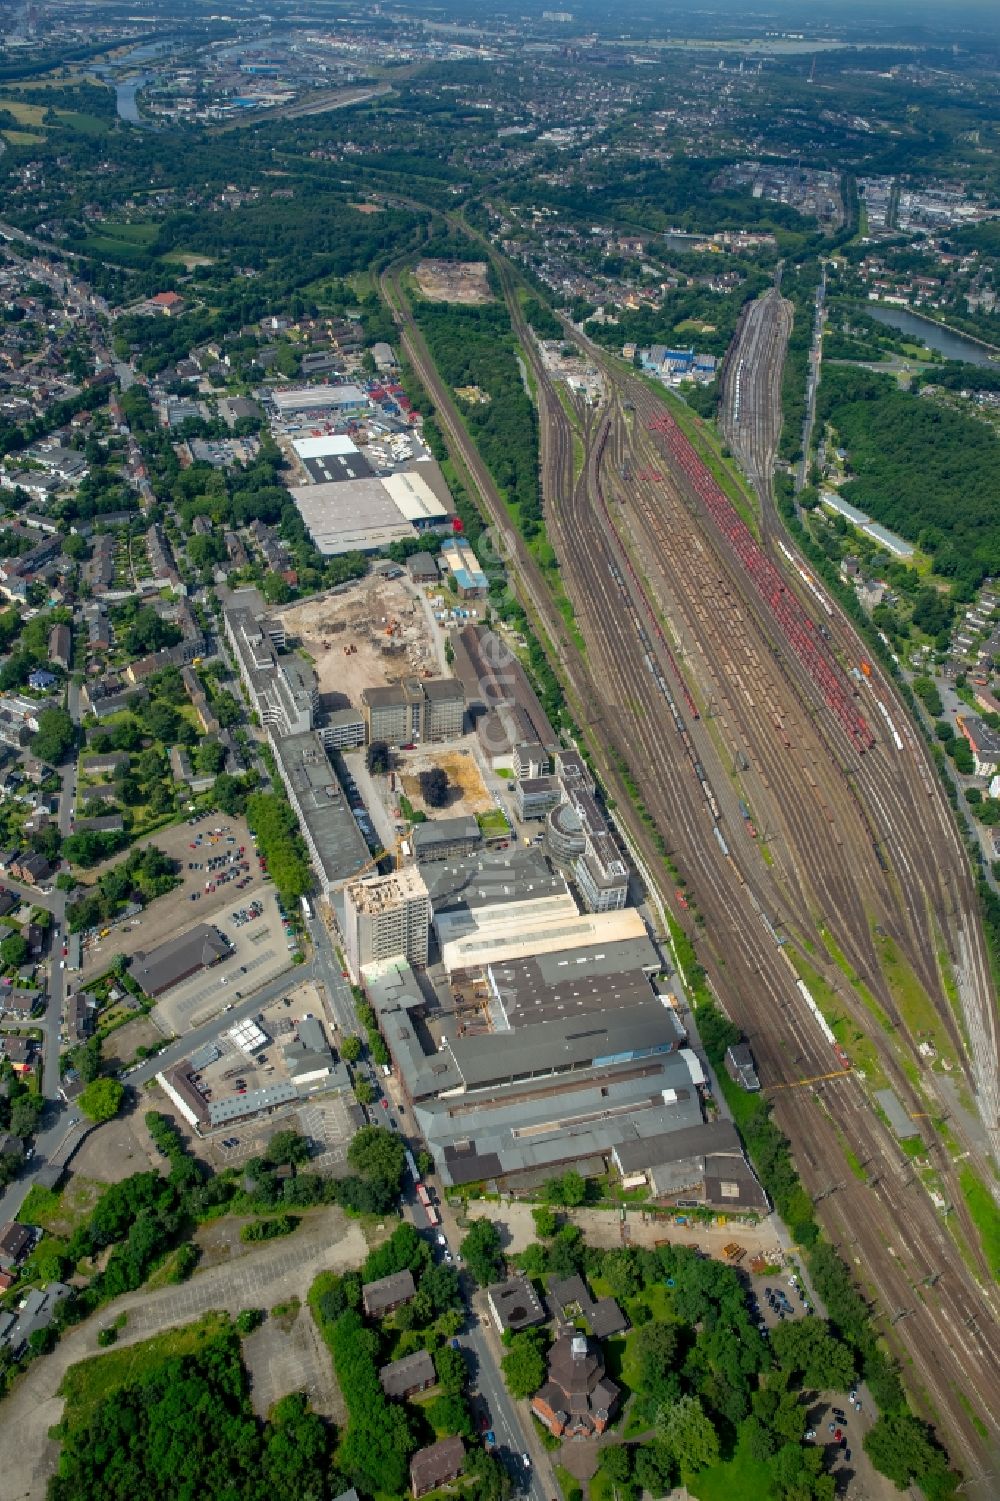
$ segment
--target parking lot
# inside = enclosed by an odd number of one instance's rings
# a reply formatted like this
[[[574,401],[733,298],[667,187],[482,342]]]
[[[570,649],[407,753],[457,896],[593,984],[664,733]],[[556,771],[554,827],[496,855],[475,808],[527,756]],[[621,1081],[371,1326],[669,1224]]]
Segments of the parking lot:
[[[204,868],[211,859],[227,858],[242,846],[250,869],[251,884],[234,894],[240,898],[238,905],[262,883],[246,820],[212,814],[193,826],[186,820],[138,842],[139,846],[154,845],[178,864],[179,885],[171,892],[153,901],[138,917],[112,927],[105,938],[97,937],[83,946],[81,982],[84,986],[105,970],[110,959],[119,952],[130,956],[139,950],[147,952],[191,925],[195,920],[210,921],[233,906],[235,880],[216,885],[215,892],[204,890],[210,873]],[[121,862],[124,856],[95,868],[94,875]],[[203,868],[191,870],[188,865],[197,865]]]
[[[779,1323],[794,1318],[808,1316],[815,1311],[812,1299],[804,1288],[798,1275],[786,1269],[779,1273],[750,1277],[750,1295],[753,1300],[751,1306],[758,1324],[762,1324],[769,1330]]]
[[[230,941],[232,948],[230,956],[172,989],[159,1000],[151,1015],[164,1036],[180,1035],[248,995],[290,967],[290,952],[275,892],[272,886],[259,884],[241,892],[230,888],[226,893],[226,907],[213,913],[212,922]],[[191,906],[182,928],[207,919],[204,911],[193,912]],[[260,916],[245,922],[238,915],[249,910],[259,904]]]

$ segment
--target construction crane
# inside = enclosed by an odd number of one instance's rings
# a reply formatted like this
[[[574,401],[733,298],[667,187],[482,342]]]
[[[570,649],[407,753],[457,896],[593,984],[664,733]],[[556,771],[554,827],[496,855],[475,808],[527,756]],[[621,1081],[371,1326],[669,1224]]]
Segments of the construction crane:
[[[407,833],[405,832],[396,836],[391,851],[383,847],[376,852],[356,873],[353,879],[360,878],[373,868],[377,867],[382,859],[389,857],[394,859],[394,868],[398,869],[400,864],[400,857],[399,853],[400,847],[407,837]]]

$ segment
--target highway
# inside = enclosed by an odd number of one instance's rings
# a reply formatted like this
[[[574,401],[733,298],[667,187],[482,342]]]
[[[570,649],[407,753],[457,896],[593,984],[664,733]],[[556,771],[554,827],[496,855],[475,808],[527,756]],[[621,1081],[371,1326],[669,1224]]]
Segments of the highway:
[[[546,591],[459,420],[391,273],[383,281],[407,349],[517,568],[517,588],[561,658],[573,712],[584,727],[598,768],[650,869],[663,871],[663,847],[689,887],[690,909],[675,909],[672,873],[662,882],[680,923],[697,933],[699,955],[724,1006],[749,1034],[767,1085],[830,1074],[833,1051],[808,1008],[784,940],[791,937],[843,1006],[845,1039],[864,1038],[912,1114],[922,1109],[906,1068],[926,1072],[882,974],[875,929],[888,933],[931,996],[967,1069],[983,1076],[975,1059],[968,1060],[938,971],[936,945],[945,939],[987,1011],[991,995],[965,857],[915,736],[899,753],[884,738],[863,754],[831,709],[815,677],[777,632],[775,619],[701,501],[693,479],[678,463],[662,403],[643,382],[567,326],[604,373],[609,391],[601,411],[578,407],[572,424],[539,360],[513,291],[514,272],[493,254],[538,392],[546,522],[588,651],[579,653],[547,601]],[[972,1275],[896,1141],[874,1113],[858,1074],[851,1072],[774,1095],[775,1116],[794,1142],[797,1165],[831,1237],[879,1297],[887,1332],[974,1483],[983,1475],[981,1425],[1000,1409],[999,1353],[994,1292],[981,1257]],[[846,648],[813,641],[813,653],[856,716],[882,726],[873,695],[885,691],[880,680],[857,701],[841,664]],[[818,925],[833,939],[842,962],[863,979],[888,1020],[893,1040],[872,1025],[866,1004],[830,956],[813,952]],[[928,1151],[961,1220],[961,1199],[947,1154],[930,1132]],[[654,827],[639,817],[620,772],[628,767]],[[586,463],[574,481],[573,427],[585,444]],[[739,812],[740,795],[750,804],[760,837],[754,840]],[[863,1181],[847,1168],[846,1147],[862,1166]],[[853,640],[847,662],[858,662],[862,647]],[[976,1422],[965,1406],[975,1392]],[[720,810],[713,817],[705,786]]]

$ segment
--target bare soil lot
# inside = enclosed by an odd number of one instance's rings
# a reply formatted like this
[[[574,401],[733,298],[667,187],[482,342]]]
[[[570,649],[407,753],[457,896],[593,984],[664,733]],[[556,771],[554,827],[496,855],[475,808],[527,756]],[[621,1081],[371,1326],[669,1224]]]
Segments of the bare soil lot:
[[[162,1040],[162,1035],[148,1017],[138,1017],[111,1033],[104,1042],[102,1053],[105,1064],[111,1069],[117,1071],[133,1062],[137,1048],[141,1046],[149,1047]]]
[[[118,1182],[134,1173],[163,1168],[166,1161],[153,1144],[144,1122],[144,1114],[149,1109],[160,1109],[159,1099],[151,1101],[142,1096],[130,1111],[89,1133],[74,1158],[71,1184],[96,1180],[104,1184]],[[182,1119],[173,1117],[182,1129],[185,1125]]]
[[[436,670],[436,647],[430,636],[427,617],[413,585],[405,578],[387,580],[372,576],[340,592],[323,595],[280,612],[288,634],[299,639],[314,664],[321,692],[332,707],[358,704],[363,688],[390,685],[425,669]]]
[[[398,758],[403,791],[415,808],[426,812],[430,817],[441,816],[473,815],[487,811],[496,805],[485,786],[477,763],[471,749],[428,745]],[[446,772],[452,789],[451,799],[445,809],[431,809],[420,796],[419,773],[438,766]]]
[[[489,286],[487,262],[458,262],[424,259],[414,269],[414,276],[422,294],[430,301],[460,303],[470,305],[493,301]]]

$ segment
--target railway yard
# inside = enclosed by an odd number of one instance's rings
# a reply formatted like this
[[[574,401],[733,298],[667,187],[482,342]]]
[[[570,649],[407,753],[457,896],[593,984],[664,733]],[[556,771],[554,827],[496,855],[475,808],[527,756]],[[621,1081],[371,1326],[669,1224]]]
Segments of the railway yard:
[[[694,937],[715,993],[747,1034],[825,1229],[881,1309],[916,1399],[943,1430],[978,1493],[989,1494],[986,1433],[1000,1407],[1000,1344],[992,1283],[959,1189],[952,1156],[930,1122],[944,1111],[935,1095],[935,1075],[880,960],[889,941],[934,1006],[951,1058],[976,1098],[994,1150],[997,1143],[997,1044],[988,966],[970,871],[925,749],[881,671],[857,672],[865,651],[848,623],[777,538],[767,479],[776,433],[784,302],[775,295],[743,322],[739,414],[743,460],[765,499],[760,543],[730,504],[657,393],[573,332],[606,380],[602,404],[563,407],[521,313],[509,271],[499,262],[511,315],[538,390],[547,527],[587,650],[581,653],[547,598],[532,558],[513,528],[390,275],[382,279],[409,354],[434,398],[442,424],[477,485],[513,557],[534,611],[560,656],[573,706],[649,870],[666,872],[650,829],[629,805],[621,768],[628,771],[688,895],[673,913]],[[951,1210],[952,1235],[904,1151],[873,1108],[866,1072],[889,1082],[910,1115],[921,1120],[926,1154]],[[809,989],[815,975],[835,998],[842,1024],[833,1031]],[[574,437],[587,456],[574,480]]]

